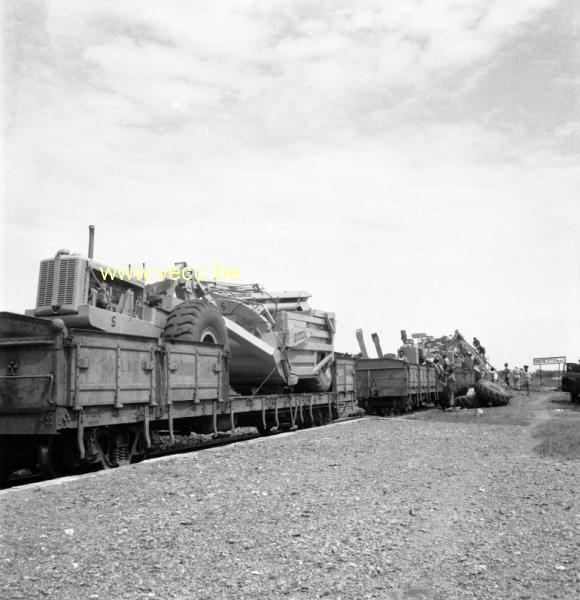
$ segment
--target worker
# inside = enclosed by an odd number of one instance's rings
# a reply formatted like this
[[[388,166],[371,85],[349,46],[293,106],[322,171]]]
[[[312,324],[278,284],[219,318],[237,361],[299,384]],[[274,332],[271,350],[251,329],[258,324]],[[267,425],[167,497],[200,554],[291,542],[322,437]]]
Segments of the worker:
[[[436,378],[440,380],[441,382],[445,382],[446,378],[446,375],[444,370],[442,366],[441,365],[439,357],[435,357],[433,361],[433,364],[435,368],[435,372]]]
[[[480,366],[480,362],[476,360],[474,360],[474,374],[475,382],[477,382],[481,380],[483,376],[482,367]]]
[[[524,373],[523,373],[525,385],[528,397],[530,394],[532,375],[531,371],[529,371],[529,367],[528,365],[524,365]]]
[[[520,391],[520,384],[521,372],[518,366],[514,367],[514,368],[512,372],[512,376],[515,390]]]
[[[474,336],[472,345],[473,347],[480,356],[485,357],[485,353],[486,351],[484,347],[482,346],[480,341],[475,337]]]
[[[492,381],[494,384],[498,384],[499,378],[498,372],[496,371],[494,367],[491,368],[491,373]]]
[[[424,352],[422,348],[419,348],[418,351],[418,356],[419,364],[421,365],[425,364],[425,356]]]
[[[446,374],[447,402],[448,407],[454,408],[455,404],[456,377],[453,368],[449,366],[446,370]],[[443,410],[446,408],[442,406]]]
[[[503,374],[503,378],[507,388],[509,389],[510,387],[510,382],[509,378],[510,372],[508,367],[508,363],[505,363],[504,366]]]

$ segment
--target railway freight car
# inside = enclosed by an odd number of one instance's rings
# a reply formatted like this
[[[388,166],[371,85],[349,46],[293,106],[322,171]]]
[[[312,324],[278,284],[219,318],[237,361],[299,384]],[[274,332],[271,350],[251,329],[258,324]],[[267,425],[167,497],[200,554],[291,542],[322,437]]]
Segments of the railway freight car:
[[[333,365],[332,389],[323,393],[288,393],[242,396],[229,392],[228,351],[219,344],[113,334],[96,330],[69,329],[61,319],[46,319],[9,313],[0,313],[0,474],[4,480],[16,469],[39,467],[48,477],[71,472],[82,465],[95,463],[107,468],[142,459],[150,448],[152,432],[165,429],[172,438],[176,432],[218,433],[240,426],[255,426],[262,433],[284,428],[293,429],[323,424],[338,416],[339,407],[354,402],[354,359],[337,355]]]
[[[198,280],[186,263],[179,263],[160,281],[150,284],[133,276],[133,270],[112,268],[93,260],[94,226],[90,226],[88,258],[63,250],[40,262],[36,306],[24,315],[0,312],[0,478],[9,475],[15,468],[39,466],[47,474],[70,471],[85,463],[96,463],[108,468],[145,457],[154,431],[165,429],[173,440],[176,432],[214,433],[242,426],[256,426],[261,433],[318,424],[336,417],[339,405],[354,403],[354,360],[334,352],[335,314],[310,307],[310,294],[306,291],[270,293],[258,284],[238,285]]]
[[[410,363],[405,360],[393,357],[384,357],[380,358],[359,358],[356,365],[356,386],[359,405],[369,414],[389,414],[408,411],[430,403],[438,404],[446,399],[447,391],[444,382],[438,379],[435,366],[427,364],[423,365]]]

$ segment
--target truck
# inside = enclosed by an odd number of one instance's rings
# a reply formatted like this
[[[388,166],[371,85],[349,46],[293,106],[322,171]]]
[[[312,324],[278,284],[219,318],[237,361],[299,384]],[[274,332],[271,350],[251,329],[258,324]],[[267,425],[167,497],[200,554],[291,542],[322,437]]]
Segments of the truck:
[[[564,373],[561,379],[561,390],[570,393],[570,401],[575,404],[579,402],[580,390],[580,361],[577,363],[566,363],[564,369]]]

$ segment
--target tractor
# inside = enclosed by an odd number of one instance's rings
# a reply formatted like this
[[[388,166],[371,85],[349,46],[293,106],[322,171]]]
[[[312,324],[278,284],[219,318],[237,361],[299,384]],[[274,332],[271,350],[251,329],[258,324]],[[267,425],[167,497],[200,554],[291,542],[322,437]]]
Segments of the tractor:
[[[240,394],[275,393],[290,390],[302,392],[326,392],[331,388],[334,351],[335,317],[333,313],[311,308],[308,301],[311,295],[304,291],[269,292],[259,284],[239,285],[184,276],[188,269],[186,262],[176,263],[176,270],[158,282],[147,284],[144,280],[122,275],[93,259],[94,229],[90,227],[89,258],[60,249],[53,258],[41,261],[36,306],[25,314],[48,319],[61,319],[68,328],[99,330],[118,334],[220,344],[229,350],[229,377],[231,387]]]

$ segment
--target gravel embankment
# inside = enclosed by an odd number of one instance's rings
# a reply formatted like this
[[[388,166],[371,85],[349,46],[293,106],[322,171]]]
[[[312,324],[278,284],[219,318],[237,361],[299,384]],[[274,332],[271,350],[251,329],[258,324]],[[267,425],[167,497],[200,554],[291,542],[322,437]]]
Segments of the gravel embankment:
[[[578,462],[539,458],[531,453],[528,426],[460,423],[447,413],[437,420],[368,419],[261,440],[97,474],[58,485],[1,492],[0,594],[1,598],[110,599],[331,598],[456,599],[483,598],[575,598],[580,591],[578,564],[579,515],[575,497],[579,471]]]

